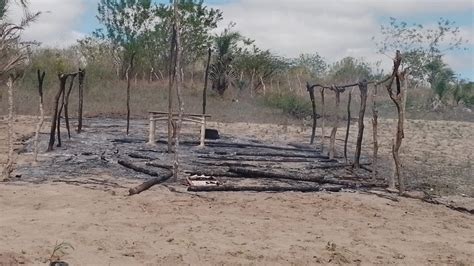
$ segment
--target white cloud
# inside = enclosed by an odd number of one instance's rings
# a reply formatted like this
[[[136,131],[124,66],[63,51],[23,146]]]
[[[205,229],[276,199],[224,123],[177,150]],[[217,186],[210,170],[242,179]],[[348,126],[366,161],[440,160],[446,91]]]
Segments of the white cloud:
[[[32,12],[43,12],[34,23],[32,23],[24,32],[23,39],[30,41],[36,41],[41,42],[44,46],[65,47],[75,43],[78,38],[82,38],[85,34],[77,31],[77,26],[80,22],[81,15],[85,12],[87,6],[88,0],[31,0],[29,8]],[[14,21],[20,21],[23,15],[20,7],[16,5],[13,5],[9,13],[9,17]]]
[[[331,62],[338,60],[346,56],[363,57],[372,62],[382,60],[382,66],[389,69],[392,61],[387,56],[376,54],[376,47],[371,38],[379,34],[379,23],[378,18],[390,16],[408,18],[415,21],[418,16],[430,15],[441,16],[450,12],[458,12],[473,9],[472,0],[454,0],[450,1],[434,0],[420,0],[416,1],[408,0],[389,1],[375,0],[362,1],[352,0],[329,1],[317,0],[238,0],[232,2],[215,6],[223,10],[225,21],[221,25],[226,25],[231,21],[236,22],[238,30],[244,35],[256,40],[256,44],[265,49],[269,49],[281,55],[294,57],[302,53],[312,53],[317,52]],[[474,68],[472,58],[459,56],[450,59],[450,63],[456,61],[456,66],[470,66]],[[464,38],[472,41],[473,27],[468,25],[461,29],[461,33]]]

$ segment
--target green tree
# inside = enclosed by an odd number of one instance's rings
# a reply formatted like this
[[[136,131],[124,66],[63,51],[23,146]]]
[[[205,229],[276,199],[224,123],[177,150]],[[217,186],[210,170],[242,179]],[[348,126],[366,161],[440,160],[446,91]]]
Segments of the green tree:
[[[213,62],[210,68],[210,78],[212,85],[212,89],[218,92],[222,96],[232,82],[233,83],[236,79],[237,75],[233,64],[236,55],[240,53],[242,49],[238,44],[242,42],[249,44],[242,36],[241,34],[235,31],[232,31],[233,24],[232,24],[218,35],[214,35],[213,45],[214,55]]]
[[[306,74],[311,78],[318,78],[322,76],[326,71],[328,67],[328,66],[325,61],[318,53],[313,53],[315,54],[301,54],[298,58],[294,59],[293,65],[296,67],[301,68],[303,72],[302,74]]]
[[[117,46],[122,50],[122,55],[121,59],[122,63],[121,70],[122,79],[125,75],[125,73],[132,55],[137,54],[141,48],[140,43],[145,33],[155,24],[154,19],[155,8],[152,4],[152,0],[100,0],[98,4],[98,13],[97,18],[103,27],[93,32],[94,36],[104,40],[110,41],[112,45]]]
[[[454,71],[450,68],[439,58],[438,58],[426,64],[425,68],[428,74],[428,82],[430,83],[432,88],[438,97],[442,99],[451,87],[453,82],[455,81],[455,75]]]
[[[335,63],[330,67],[329,72],[329,78],[332,82],[339,83],[354,83],[364,79],[370,80],[372,76],[372,72],[371,68],[369,64],[362,60],[351,57],[346,57],[341,60]]]

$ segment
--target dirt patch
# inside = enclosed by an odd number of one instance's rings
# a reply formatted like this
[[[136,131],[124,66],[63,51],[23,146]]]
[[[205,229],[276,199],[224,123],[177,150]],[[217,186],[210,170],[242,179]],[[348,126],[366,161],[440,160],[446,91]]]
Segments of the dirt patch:
[[[356,193],[253,193],[245,192],[192,194],[157,185],[141,195],[127,198],[127,188],[139,184],[140,178],[127,178],[128,175],[86,174],[89,166],[87,161],[74,161],[85,168],[82,173],[64,172],[57,173],[74,183],[40,182],[36,184],[26,179],[0,184],[0,207],[2,211],[0,218],[0,252],[10,259],[23,260],[28,264],[42,264],[48,258],[55,244],[65,241],[76,248],[62,259],[74,265],[108,264],[117,265],[170,264],[175,265],[198,264],[295,264],[300,265],[317,264],[400,264],[421,265],[448,264],[469,265],[474,264],[472,256],[474,216],[416,200],[400,198],[398,202],[372,195]],[[417,122],[408,121],[405,155],[405,168],[420,167],[420,163],[409,156],[426,153],[426,160],[421,166],[445,168],[446,174],[471,158],[473,151],[465,148],[471,144],[472,125],[468,123],[456,123],[447,125],[423,123],[431,129],[418,130]],[[274,125],[212,123],[224,134],[238,134],[242,138],[256,138],[269,143],[308,141],[309,129]],[[446,191],[458,195],[472,190],[471,175],[454,179],[449,174],[447,178],[413,177],[414,182],[440,180],[447,184],[459,179],[457,187]],[[438,143],[423,142],[412,136],[424,136],[440,141],[449,130],[452,142],[439,144],[443,148],[451,147],[452,155],[432,148]],[[15,128],[21,132],[18,136],[31,132],[34,119],[21,117]],[[382,131],[388,139],[383,138],[383,156],[388,156],[389,138],[391,129],[388,123]],[[19,156],[20,167],[31,167],[31,154],[25,152]],[[67,150],[57,149],[58,159],[65,160],[61,154],[67,154]],[[51,155],[41,155],[40,160],[51,160]],[[101,159],[91,155],[91,161]],[[48,176],[39,173],[37,179]],[[70,154],[71,160],[79,157]],[[371,139],[369,131],[365,139]],[[64,141],[65,149],[69,140]],[[370,156],[367,150],[365,156]],[[469,197],[456,196],[465,199]]]

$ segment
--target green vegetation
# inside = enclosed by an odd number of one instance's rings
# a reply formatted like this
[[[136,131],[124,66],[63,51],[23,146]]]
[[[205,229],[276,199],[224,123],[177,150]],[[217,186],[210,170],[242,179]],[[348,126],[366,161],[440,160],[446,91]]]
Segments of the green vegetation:
[[[186,94],[200,97],[196,90],[202,90],[205,63],[208,47],[213,49],[211,64],[210,86],[221,101],[251,99],[271,107],[278,108],[291,115],[300,118],[310,115],[311,109],[305,86],[306,82],[330,84],[353,83],[363,79],[383,79],[383,72],[376,70],[381,63],[368,62],[362,58],[347,57],[332,63],[317,52],[302,54],[294,58],[281,57],[268,50],[261,49],[238,31],[238,25],[232,24],[221,32],[215,32],[224,15],[220,10],[206,6],[202,0],[179,0],[182,49],[181,66]],[[57,74],[61,72],[75,72],[80,67],[87,69],[86,92],[114,106],[103,111],[120,109],[119,96],[125,87],[123,80],[131,55],[135,55],[135,67],[131,74],[133,97],[149,97],[142,102],[148,102],[150,97],[166,98],[164,87],[169,76],[170,44],[173,35],[172,22],[173,11],[171,4],[156,3],[150,0],[99,0],[97,11],[100,28],[74,45],[65,49],[33,47],[27,64],[21,68],[24,74],[19,86],[24,93],[34,91],[36,87],[36,69],[46,70],[45,93],[46,104],[57,87]],[[381,25],[381,39],[373,39],[380,53],[391,54],[397,49],[403,52],[405,68],[410,68],[416,90],[420,91],[429,84],[432,93],[410,92],[427,98],[414,100],[408,99],[408,106],[430,105],[430,101],[441,101],[444,106],[456,106],[462,103],[467,106],[473,106],[473,82],[460,80],[444,61],[447,51],[464,48],[464,43],[454,22],[441,18],[435,28],[428,28],[418,24],[411,24],[392,18],[387,25]],[[3,16],[8,7],[8,1],[0,1],[0,16],[5,24]],[[333,103],[329,92],[328,107]],[[33,101],[33,96],[21,100]],[[156,88],[156,96],[152,93],[151,88]],[[137,110],[143,106],[134,106]],[[99,108],[101,104],[93,103]],[[23,4],[27,1],[16,1]]]
[[[277,93],[273,93],[268,95],[263,98],[264,104],[268,106],[280,109],[285,113],[299,119],[302,119],[312,115],[312,110],[311,103],[305,98],[298,96],[293,93],[285,93],[281,94]]]

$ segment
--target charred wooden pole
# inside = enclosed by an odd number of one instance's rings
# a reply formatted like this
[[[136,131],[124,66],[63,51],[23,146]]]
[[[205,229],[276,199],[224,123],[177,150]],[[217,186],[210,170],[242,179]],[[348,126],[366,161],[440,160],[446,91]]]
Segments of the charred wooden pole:
[[[176,61],[175,57],[175,53],[176,45],[175,40],[176,36],[175,27],[172,27],[172,33],[170,45],[169,69],[168,100],[168,144],[167,142],[168,148],[168,153],[173,153],[173,143],[172,145],[174,128],[173,115],[173,90],[176,73],[175,62]]]
[[[43,97],[43,87],[45,75],[46,74],[43,70],[42,74],[38,68],[37,73],[38,82],[39,102],[39,109],[40,113],[39,116],[39,120],[36,127],[34,141],[34,162],[37,162],[38,148],[38,143],[40,131],[44,122],[44,118]]]
[[[329,160],[330,159],[334,159],[335,155],[335,145],[336,135],[338,127],[339,121],[339,115],[340,97],[340,93],[344,90],[340,90],[337,86],[333,86],[330,89],[334,91],[336,96],[335,99],[336,110],[335,115],[335,120],[332,129],[330,137]]]
[[[373,160],[372,169],[373,179],[375,179],[377,175],[378,151],[378,120],[378,113],[376,100],[377,96],[378,84],[376,81],[373,91],[372,98],[372,112],[373,118],[372,118],[373,140]]]
[[[401,166],[402,168],[401,160],[399,155],[399,151],[404,137],[404,126],[405,112],[403,104],[404,96],[406,92],[407,88],[407,81],[408,71],[407,70],[396,74],[396,78],[397,94],[395,95],[390,91],[390,96],[397,108],[398,118],[396,138],[393,143],[392,150],[392,154],[394,159],[395,165],[395,174],[398,180],[399,186],[399,193],[402,194],[405,192],[405,180],[403,175],[401,172]]]
[[[130,106],[130,90],[131,84],[130,73],[134,71],[133,67],[135,54],[137,53],[133,52],[130,59],[129,65],[126,71],[127,87],[127,96],[126,100],[127,114],[126,134],[127,135],[129,135],[130,123],[130,113],[131,115]]]
[[[364,120],[366,108],[367,98],[367,91],[368,83],[365,79],[360,82],[359,82],[358,86],[360,91],[360,96],[361,100],[359,112],[358,125],[358,134],[357,138],[355,155],[354,160],[354,165],[353,163],[354,168],[360,168],[360,158],[361,154],[362,144],[364,129]]]
[[[55,141],[55,132],[57,124],[58,116],[60,116],[59,112],[58,114],[59,108],[59,101],[61,97],[61,96],[64,92],[68,75],[64,74],[60,73],[62,74],[58,74],[58,78],[60,82],[59,90],[58,91],[55,97],[54,103],[53,106],[52,119],[51,126],[50,137],[47,151],[52,151]]]
[[[212,52],[212,50],[210,47],[208,50],[208,55],[206,67],[205,72],[204,82],[203,95],[202,110],[202,114],[205,115],[206,113],[207,95],[207,91],[209,75],[210,64]]]
[[[397,127],[396,140],[393,140],[392,150],[392,154],[394,159],[395,165],[395,175],[400,178],[400,161],[398,152],[401,145],[402,140],[404,136],[403,127],[403,116],[401,103],[403,95],[401,93],[400,80],[398,75],[402,59],[399,49],[398,51],[397,49],[396,54],[394,61],[394,65],[392,74],[386,87],[389,95],[392,100],[395,104],[397,108],[398,116],[398,122]],[[395,189],[395,179],[393,175],[389,175],[388,185],[390,189]],[[393,92],[392,85],[396,78],[397,80],[397,92],[395,93]]]
[[[62,102],[60,107],[58,111],[57,120],[57,138],[58,140],[57,147],[61,147],[62,146],[61,135],[60,126],[61,118],[61,114],[63,110],[65,103],[65,99],[66,89],[64,88],[61,95],[62,100],[60,101]],[[66,75],[66,81],[69,76],[70,75]]]
[[[65,121],[69,140],[71,137],[70,130],[69,115],[68,110],[69,102],[69,98],[73,88],[75,77],[76,77],[78,73],[75,73],[71,75],[70,85],[68,90],[66,94],[64,105],[64,109]]]
[[[352,88],[349,92],[348,96],[347,109],[347,118],[346,133],[344,143],[344,154],[345,162],[348,163],[347,151],[347,147],[350,130],[351,118],[351,109],[352,91],[353,91]]]
[[[314,144],[315,135],[316,131],[317,123],[317,119],[316,108],[314,90],[314,86],[310,86],[308,82],[306,86],[307,88],[308,93],[309,91],[310,98],[312,105],[312,118],[313,118],[311,138],[310,143],[311,145]]]
[[[320,92],[321,96],[321,104],[322,108],[321,113],[321,153],[324,154],[325,138],[325,99],[324,95],[325,91],[325,88],[322,88]]]
[[[84,85],[85,73],[86,75],[85,69],[79,69],[78,78],[78,84],[79,82],[78,91],[79,100],[78,107],[78,123],[77,132],[79,135],[82,131],[83,123],[83,112],[84,92]]]

